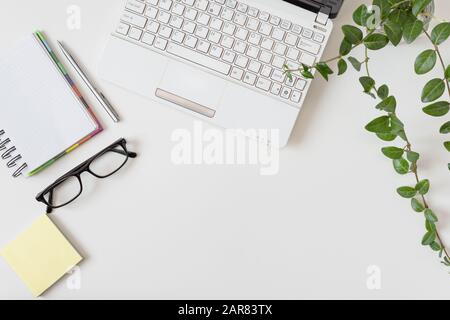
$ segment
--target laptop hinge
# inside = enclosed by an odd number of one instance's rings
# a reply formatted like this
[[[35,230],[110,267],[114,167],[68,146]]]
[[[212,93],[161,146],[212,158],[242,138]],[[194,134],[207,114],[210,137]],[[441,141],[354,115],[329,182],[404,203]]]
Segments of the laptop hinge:
[[[325,26],[328,22],[330,16],[331,10],[330,8],[326,6],[322,6],[317,14],[315,21],[320,24]]]

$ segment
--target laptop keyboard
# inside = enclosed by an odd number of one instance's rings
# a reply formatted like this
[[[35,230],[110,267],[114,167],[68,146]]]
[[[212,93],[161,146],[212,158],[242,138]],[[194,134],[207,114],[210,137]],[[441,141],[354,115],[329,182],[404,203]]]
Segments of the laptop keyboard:
[[[325,39],[325,35],[293,23],[289,21],[234,0],[128,0],[118,26],[114,34],[121,38],[153,49],[161,53],[178,57],[209,69],[232,80],[253,88],[297,107],[306,88],[308,80],[298,77],[288,78],[283,72],[283,67],[286,63],[291,69],[297,69],[301,63],[308,65],[314,64],[320,52]]]

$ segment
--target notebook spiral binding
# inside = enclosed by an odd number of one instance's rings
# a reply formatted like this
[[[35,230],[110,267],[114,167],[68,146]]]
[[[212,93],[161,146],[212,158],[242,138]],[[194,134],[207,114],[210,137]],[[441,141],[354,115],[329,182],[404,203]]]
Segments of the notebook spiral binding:
[[[15,170],[12,176],[16,178],[20,176],[27,166],[28,165],[24,162],[21,163],[22,158],[21,154],[17,154],[17,150],[15,146],[10,144],[13,144],[9,137],[5,137],[5,131],[0,128],[0,155],[1,159],[5,160],[8,168],[12,169],[14,168]]]

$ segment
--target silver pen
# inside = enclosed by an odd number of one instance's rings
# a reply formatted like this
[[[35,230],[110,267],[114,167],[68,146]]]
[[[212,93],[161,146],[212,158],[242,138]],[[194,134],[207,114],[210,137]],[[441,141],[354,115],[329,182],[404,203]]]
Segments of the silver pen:
[[[68,52],[60,41],[57,42],[61,50],[72,66],[76,71],[85,83],[108,114],[114,122],[119,122],[119,117],[117,113],[114,109],[111,104],[104,95],[104,94],[94,87],[94,86],[69,52]]]

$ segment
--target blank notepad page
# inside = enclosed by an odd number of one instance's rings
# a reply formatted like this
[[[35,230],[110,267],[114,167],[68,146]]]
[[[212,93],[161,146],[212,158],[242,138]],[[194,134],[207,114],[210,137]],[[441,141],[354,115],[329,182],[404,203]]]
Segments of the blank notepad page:
[[[13,50],[0,54],[0,128],[11,141],[28,165],[26,172],[33,171],[69,148],[97,129],[97,125],[75,94],[67,81],[39,40],[34,36],[30,36],[18,44]]]

